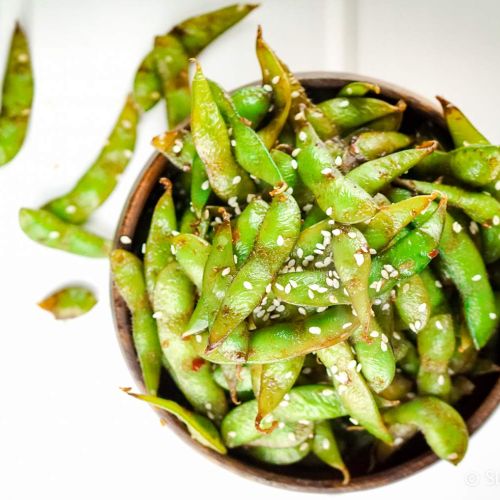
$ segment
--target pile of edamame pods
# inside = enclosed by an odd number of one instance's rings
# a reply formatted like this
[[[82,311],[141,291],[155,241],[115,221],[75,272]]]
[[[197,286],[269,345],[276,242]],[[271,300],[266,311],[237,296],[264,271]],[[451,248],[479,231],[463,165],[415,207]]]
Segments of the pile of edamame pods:
[[[197,62],[193,80],[190,128],[169,131],[153,139],[154,146],[182,171],[175,185],[163,178],[164,192],[155,207],[142,259],[122,247],[111,253],[114,282],[131,312],[134,341],[148,394],[135,396],[179,416],[196,439],[222,454],[235,447],[259,461],[282,465],[317,459],[342,472],[345,483],[350,480],[343,454],[370,453],[375,464],[381,464],[420,430],[436,455],[456,465],[464,456],[468,440],[467,426],[453,405],[472,391],[481,374],[498,370],[493,361],[500,298],[490,281],[487,266],[495,266],[500,256],[500,149],[490,144],[455,106],[440,99],[453,145],[437,139],[423,126],[406,133],[398,132],[404,118],[405,102],[391,103],[378,97],[379,87],[371,83],[353,82],[342,87],[334,98],[314,104],[299,81],[265,42],[259,29],[255,51],[262,71],[262,85],[242,88],[230,96],[220,85],[206,78]],[[157,395],[161,369],[166,369],[193,409],[187,409]],[[346,433],[358,436],[362,446],[345,445]]]

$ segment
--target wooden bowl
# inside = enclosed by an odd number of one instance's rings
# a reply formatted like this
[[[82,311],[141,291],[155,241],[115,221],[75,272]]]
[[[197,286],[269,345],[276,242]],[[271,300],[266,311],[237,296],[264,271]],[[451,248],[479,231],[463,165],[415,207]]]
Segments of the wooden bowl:
[[[317,464],[309,465],[299,464],[278,467],[257,462],[233,450],[224,456],[204,447],[191,439],[184,426],[176,418],[161,410],[156,410],[168,423],[170,428],[190,446],[227,469],[265,484],[301,491],[329,493],[355,491],[381,486],[409,476],[437,461],[437,457],[430,451],[420,435],[415,438],[395,454],[386,464],[367,473],[367,463],[350,464],[352,479],[349,485],[342,485],[340,474],[330,468]],[[125,204],[114,238],[114,248],[126,248],[141,256],[141,245],[146,239],[153,209],[163,190],[157,181],[165,175],[174,181],[180,173],[160,154],[156,153],[150,159],[139,176]],[[438,137],[442,137],[444,142],[450,142],[441,112],[433,103],[397,86],[358,75],[341,73],[306,73],[297,75],[312,98],[320,101],[334,96],[336,90],[349,81],[372,81],[381,87],[381,95],[393,103],[402,98],[409,104],[401,130],[410,130],[418,123],[426,123]],[[479,384],[471,395],[464,398],[457,407],[466,420],[470,433],[476,431],[492,413],[500,401],[500,380],[497,374],[481,376]],[[128,308],[112,284],[112,308],[120,347],[137,385],[143,390],[143,382],[131,335],[131,325]],[[165,372],[160,385],[159,395],[188,404]],[[120,241],[121,235],[128,235],[132,240],[132,245],[123,245]]]

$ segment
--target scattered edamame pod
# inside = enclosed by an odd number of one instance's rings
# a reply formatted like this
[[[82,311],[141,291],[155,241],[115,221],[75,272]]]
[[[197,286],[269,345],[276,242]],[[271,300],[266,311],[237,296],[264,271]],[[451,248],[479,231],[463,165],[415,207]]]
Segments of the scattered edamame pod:
[[[61,320],[76,318],[86,313],[92,309],[98,301],[92,291],[82,286],[71,286],[58,290],[38,303],[39,307],[52,313],[55,319]]]

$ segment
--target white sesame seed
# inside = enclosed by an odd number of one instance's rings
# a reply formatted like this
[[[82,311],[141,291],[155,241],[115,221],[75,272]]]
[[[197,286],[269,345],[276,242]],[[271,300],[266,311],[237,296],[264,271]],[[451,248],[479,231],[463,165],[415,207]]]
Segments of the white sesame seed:
[[[333,208],[332,207],[328,207],[325,212],[327,216],[331,216],[333,212]]]
[[[152,314],[152,316],[154,319],[158,319],[162,318],[163,315],[161,311],[157,311]]]
[[[209,181],[207,180],[205,181],[201,184],[201,189],[205,191],[209,189],[210,187]]]
[[[381,310],[384,311],[388,311],[390,308],[390,304],[388,303],[386,303],[382,305]]]
[[[316,326],[311,326],[313,327],[309,327],[308,332],[312,334],[317,335],[321,334],[321,328]]]
[[[399,333],[397,332],[393,332],[393,337],[397,340],[401,340],[401,337]]]
[[[347,322],[342,325],[342,329],[347,329],[352,326],[352,322]]]
[[[359,425],[359,422],[355,419],[351,417],[349,419],[352,424],[355,425]]]
[[[380,346],[382,351],[385,352],[388,350],[387,343],[385,342],[381,342]]]
[[[228,437],[232,439],[236,437],[237,433],[234,431],[229,431],[227,435],[228,435]]]
[[[307,135],[305,131],[301,131],[298,136],[299,140],[304,141],[307,139]]]
[[[292,288],[297,288],[298,285],[296,281],[292,279],[289,280],[289,284],[290,284]]]
[[[444,375],[440,374],[442,375],[439,375],[438,380],[437,378],[438,385],[443,386],[445,383],[445,379]]]
[[[422,324],[420,320],[416,320],[414,323],[415,332],[416,331],[417,331],[421,329],[422,328]]]
[[[353,359],[348,362],[347,367],[350,369],[355,369],[357,364],[356,360],[354,359]]]
[[[492,222],[494,226],[496,226],[500,224],[500,216],[496,215],[492,218]]]
[[[65,209],[65,212],[69,214],[73,214],[75,213],[77,209],[76,206],[72,205],[68,205]]]
[[[447,456],[448,461],[449,460],[456,460],[458,458],[458,454],[456,453],[452,453]]]
[[[386,336],[388,335],[382,334],[381,337],[382,342],[388,343],[389,341],[388,337]]]
[[[284,242],[284,239],[282,235],[279,235],[277,238],[276,242],[278,246],[283,246]]]
[[[370,333],[370,337],[375,338],[377,338],[379,336],[379,332],[375,330]]]
[[[128,236],[127,235],[123,235],[121,236],[120,237],[120,242],[123,244],[127,245],[132,243],[132,239]]]
[[[236,140],[232,139],[230,142],[231,146],[234,147],[236,146]]]
[[[279,405],[281,407],[287,407],[289,404],[290,403],[286,400],[282,400]]]
[[[272,90],[273,90],[271,85],[267,84],[265,84],[264,86],[263,84],[263,89],[268,92],[272,92]]]
[[[229,275],[231,270],[230,267],[227,267],[223,269],[221,273],[222,276],[226,276]]]
[[[300,448],[299,446],[300,451],[304,451],[308,449],[309,445],[308,442],[303,442],[300,446]]]
[[[438,280],[435,281],[435,286],[438,288],[442,288],[442,283]]]
[[[489,318],[493,320],[497,319],[497,314],[493,312],[491,313],[489,313]]]
[[[370,254],[372,255],[376,255],[377,253],[377,252],[374,248],[370,248],[369,251]]]
[[[175,255],[176,253],[176,247],[172,244],[170,247],[170,248],[172,255]]]
[[[385,279],[389,279],[389,273],[384,269],[382,269],[381,274],[381,276]]]
[[[424,313],[425,313],[427,309],[427,304],[425,303],[421,303],[418,307],[418,311]]]
[[[178,154],[182,151],[182,147],[176,144],[172,148],[172,152],[176,154]]]
[[[141,253],[144,255],[146,252],[146,243],[142,243],[141,248]]]
[[[244,288],[248,290],[249,290],[253,289],[253,285],[249,282],[248,281],[244,281],[243,284]]]
[[[341,166],[343,162],[343,160],[341,156],[336,156],[335,160],[334,161],[335,165],[337,166]]]
[[[285,294],[289,294],[291,292],[292,288],[291,284],[289,282],[285,287],[284,292],[285,290]]]
[[[342,108],[348,107],[349,105],[349,101],[346,99],[342,99],[338,101],[338,106]]]
[[[472,276],[471,280],[475,282],[480,281],[482,278],[483,277],[479,274],[475,274],[477,275]]]
[[[348,237],[352,239],[355,239],[357,235],[357,233],[353,231],[349,231],[351,232],[348,232]]]
[[[349,378],[347,372],[343,371],[342,371],[335,375],[335,379],[342,384],[346,384],[349,380]]]
[[[126,159],[128,159],[132,158],[133,154],[134,153],[130,150],[127,149],[123,151],[123,153]]]
[[[300,92],[296,90],[292,92],[291,95],[292,98],[296,98],[300,96]]]
[[[356,367],[356,370],[358,373],[361,372],[362,368],[362,364],[360,363],[358,363]]]
[[[452,227],[453,231],[458,234],[459,233],[461,232],[463,228],[462,228],[461,224],[456,221],[454,223],[453,221]]]
[[[275,283],[276,290],[277,289],[281,291],[284,291],[284,286],[279,283]]]
[[[290,163],[292,168],[296,170],[298,168],[298,164],[296,160],[294,159],[292,159]]]
[[[496,182],[495,185],[495,190],[500,191],[500,180]]]
[[[469,230],[472,235],[476,235],[479,231],[479,227],[477,223],[475,221],[471,221],[469,225]]]
[[[61,232],[53,230],[55,231],[50,231],[48,237],[51,239],[56,239],[60,237],[60,233]]]
[[[338,236],[343,232],[340,229],[336,228],[332,230],[332,235],[334,236]]]
[[[330,441],[326,438],[324,438],[321,442],[321,448],[325,450],[328,450],[330,447]]]
[[[307,313],[305,309],[306,308],[300,307],[299,306],[298,311],[301,315],[306,315]]]
[[[364,262],[364,256],[362,254],[356,253],[354,254],[354,258],[358,266],[362,266]]]
[[[401,437],[399,436],[394,439],[394,446],[400,446],[404,443],[404,439]]]
[[[295,158],[300,154],[301,150],[300,148],[295,148],[292,152],[291,154],[293,158]]]
[[[279,83],[280,79],[280,77],[281,76],[277,75],[272,78],[271,83],[275,85]]]
[[[234,185],[236,185],[240,183],[242,179],[241,176],[238,175],[233,178],[232,183]]]

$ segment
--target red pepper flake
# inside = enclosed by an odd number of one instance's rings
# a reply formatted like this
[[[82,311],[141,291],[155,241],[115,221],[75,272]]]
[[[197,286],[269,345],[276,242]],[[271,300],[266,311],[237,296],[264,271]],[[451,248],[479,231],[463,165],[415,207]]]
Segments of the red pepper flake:
[[[192,361],[192,370],[196,372],[199,371],[201,367],[205,364],[205,360],[204,360],[201,358],[197,358]]]
[[[432,250],[432,251],[428,253],[428,257],[432,259],[436,257],[439,253],[439,250],[437,249],[436,249]]]

